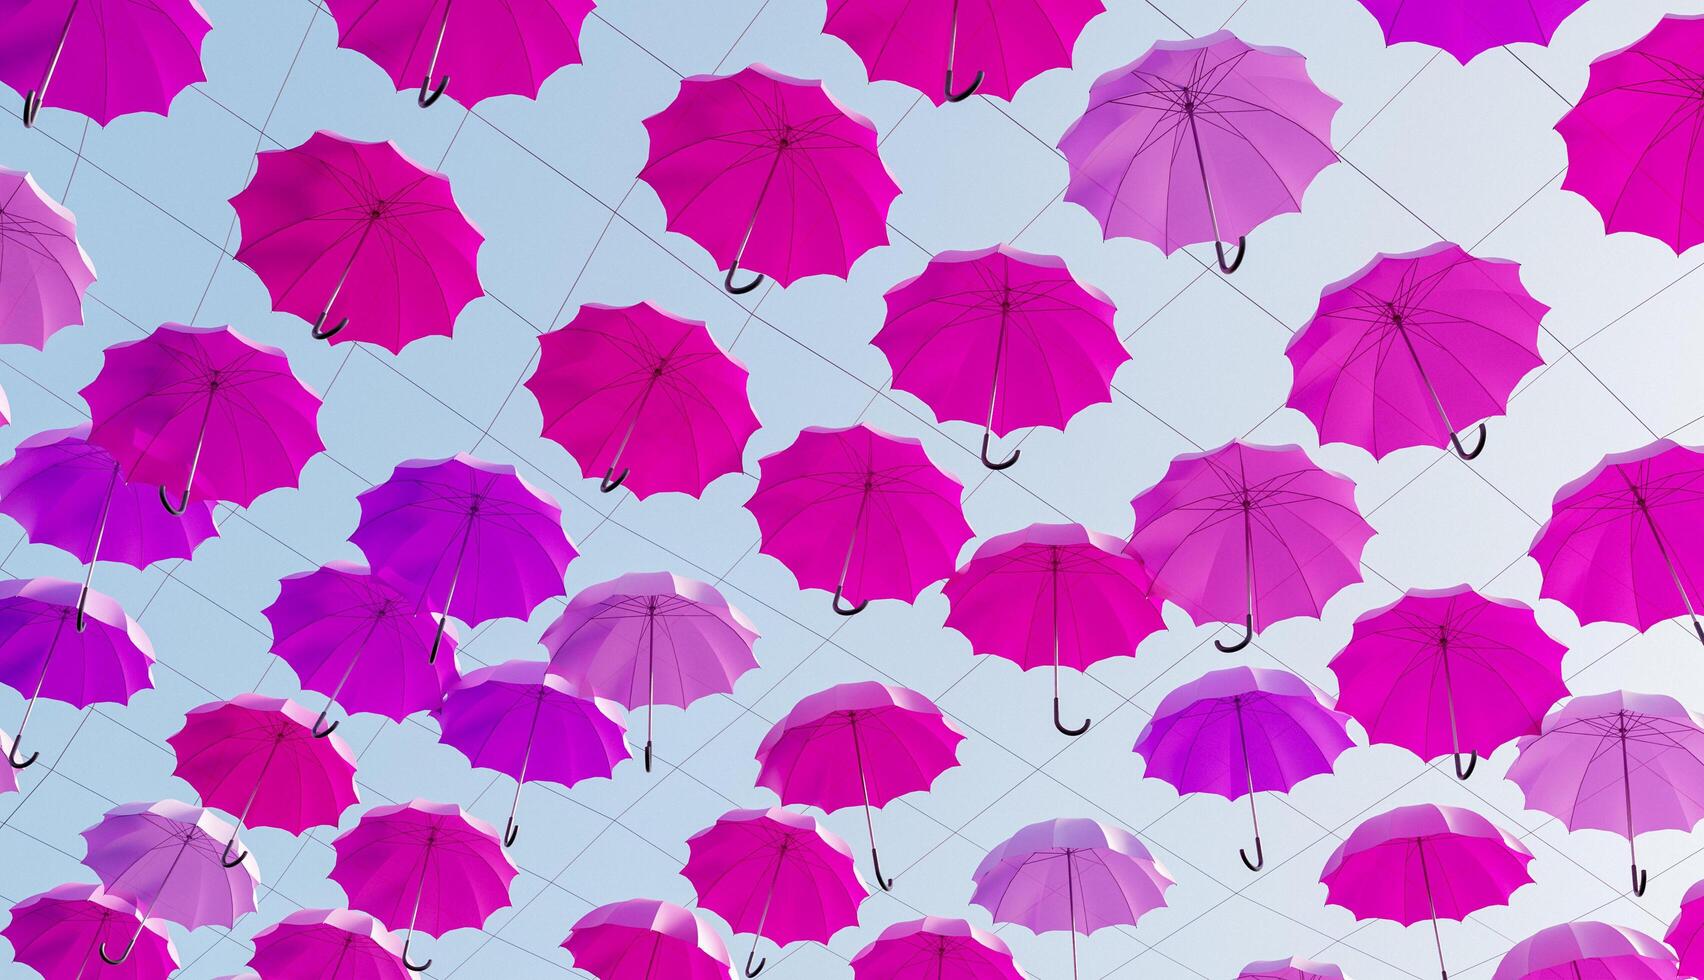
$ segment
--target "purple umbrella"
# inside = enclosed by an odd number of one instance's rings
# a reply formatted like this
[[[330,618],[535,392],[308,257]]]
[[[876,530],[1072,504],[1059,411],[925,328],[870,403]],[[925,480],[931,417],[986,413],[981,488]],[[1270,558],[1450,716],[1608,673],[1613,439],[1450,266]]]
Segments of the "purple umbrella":
[[[694,912],[672,903],[646,899],[634,899],[597,907],[578,920],[560,946],[570,952],[575,967],[603,980],[728,980],[732,969],[729,954],[720,936]]]
[[[1662,980],[1676,980],[1677,971],[1674,953],[1654,938],[1632,929],[1595,921],[1574,921],[1547,927],[1517,944],[1502,958],[1491,980]]]
[[[1340,968],[1332,964],[1314,962],[1295,957],[1280,960],[1250,962],[1239,974],[1236,980],[1346,980]]]
[[[1336,757],[1354,744],[1347,732],[1348,717],[1337,711],[1304,680],[1286,671],[1234,666],[1209,673],[1174,690],[1163,699],[1133,748],[1144,758],[1147,776],[1168,782],[1181,794],[1208,792],[1232,800],[1248,795],[1257,858],[1250,862],[1245,850],[1238,850],[1243,862],[1253,872],[1265,865],[1254,795],[1259,791],[1286,792],[1305,778],[1332,771]]]
[[[32,126],[52,87],[56,105],[83,114],[102,127],[121,115],[139,112],[166,114],[174,97],[188,85],[206,80],[201,61],[202,42],[212,27],[196,0],[38,0],[7,3],[0,23],[0,80],[25,96],[22,117],[25,127]]]
[[[1025,980],[1014,963],[1011,951],[1000,938],[963,920],[929,916],[921,919],[896,923],[883,930],[879,937],[854,955],[850,963],[855,980]]]
[[[89,977],[93,980],[163,980],[179,968],[178,956],[163,920],[142,920],[132,903],[106,892],[98,885],[64,884],[13,905],[10,921],[1,932],[13,948],[13,960],[48,978]],[[138,936],[134,951],[121,966],[102,967],[95,954],[108,940],[124,941],[134,934]]]
[[[1398,0],[1360,0],[1361,4],[1378,20],[1388,46],[1403,42],[1418,42],[1439,47],[1464,65],[1485,50],[1523,41],[1547,46],[1555,29],[1586,0],[1431,0],[1421,3]]]
[[[1695,978],[1704,975],[1704,943],[1699,942],[1704,936],[1704,880],[1693,884],[1683,895],[1677,915],[1664,937],[1664,942],[1677,954],[1682,975]]]
[[[47,195],[29,173],[0,168],[0,297],[0,342],[26,344],[42,350],[47,339],[63,327],[82,322],[83,296],[96,276],[90,258],[77,241],[76,220],[71,211]]]
[[[369,914],[351,910],[300,909],[254,935],[254,952],[248,962],[263,980],[406,980],[410,975],[404,964],[402,941]]]

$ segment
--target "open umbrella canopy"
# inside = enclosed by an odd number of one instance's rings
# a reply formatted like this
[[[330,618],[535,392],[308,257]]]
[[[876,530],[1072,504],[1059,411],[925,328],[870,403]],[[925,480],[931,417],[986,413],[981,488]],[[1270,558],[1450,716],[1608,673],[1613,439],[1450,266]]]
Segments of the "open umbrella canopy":
[[[254,951],[248,962],[262,980],[405,980],[413,975],[404,965],[403,941],[371,916],[354,910],[300,909],[254,935]]]
[[[997,936],[961,919],[928,916],[920,919],[894,923],[850,960],[854,980],[1024,980],[1007,945]]]
[[[1664,943],[1677,953],[1681,976],[1696,977],[1704,974],[1704,943],[1699,943],[1704,936],[1704,881],[1694,883],[1684,894],[1676,916],[1664,937]]]
[[[1439,47],[1463,65],[1487,50],[1518,42],[1548,45],[1556,28],[1586,0],[1430,0],[1424,4],[1399,0],[1359,0],[1380,24],[1387,45],[1416,42]]]
[[[66,326],[83,322],[83,296],[96,275],[91,261],[77,239],[76,218],[69,209],[47,195],[29,173],[0,167],[0,343],[17,343],[43,349],[48,338]]]
[[[732,962],[721,938],[703,919],[690,910],[668,902],[645,899],[634,899],[597,907],[579,919],[561,945],[572,956],[574,966],[600,980],[729,980]]]
[[[164,116],[176,95],[190,85],[206,80],[201,61],[201,47],[212,26],[196,0],[38,0],[8,4],[0,15],[0,81],[24,96],[22,117],[26,126],[32,125],[44,103],[83,114],[102,127],[121,115],[146,111]]]
[[[1347,980],[1340,968],[1332,964],[1316,962],[1294,957],[1280,960],[1250,962],[1238,975],[1237,980]]]
[[[10,920],[0,933],[11,944],[13,960],[47,978],[79,977],[88,980],[165,980],[181,966],[164,919],[142,921],[134,905],[95,884],[63,884],[12,905]],[[99,952],[104,943],[111,950],[120,950],[133,934],[139,937],[129,957],[117,966],[102,961]]]
[[[1580,976],[1593,980],[1675,980],[1677,973],[1674,953],[1654,938],[1630,928],[1596,921],[1573,921],[1548,927],[1514,945],[1498,964],[1491,980],[1571,980]]]

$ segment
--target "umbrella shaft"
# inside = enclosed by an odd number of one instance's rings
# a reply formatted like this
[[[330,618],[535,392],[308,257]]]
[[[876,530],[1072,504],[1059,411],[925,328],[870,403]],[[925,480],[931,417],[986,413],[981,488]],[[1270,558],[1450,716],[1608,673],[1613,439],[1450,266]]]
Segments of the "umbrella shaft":
[[[1400,323],[1394,323],[1395,328],[1403,340],[1416,368],[1417,372],[1433,402],[1443,423],[1453,436],[1455,428],[1447,413],[1441,398],[1430,379],[1418,355],[1417,350],[1405,326]]]
[[[351,657],[338,682],[328,696],[328,702],[336,703],[344,688],[352,676],[360,657],[375,634],[383,618],[375,616],[372,623],[355,653]]]
[[[115,461],[103,502],[101,511],[93,537],[89,560],[90,570],[84,586],[86,590],[92,578],[94,564],[98,560],[109,518],[112,500],[116,487],[119,471],[118,465]]]
[[[754,232],[765,199],[781,160],[781,150],[777,147],[769,170],[761,186],[753,207],[752,215],[744,232],[734,259],[734,266],[742,265],[745,251]]]
[[[959,0],[953,0],[950,17],[949,39],[947,57],[947,69],[950,74],[953,70],[956,59],[956,50]]]
[[[1620,751],[1623,768],[1623,776],[1624,798],[1627,822],[1627,834],[1629,842],[1630,856],[1634,864],[1637,865],[1634,823],[1634,815],[1629,762],[1627,744],[1627,734],[1624,730],[1619,733]]]
[[[1240,699],[1235,702],[1235,707],[1240,745],[1244,759],[1251,820],[1255,837],[1258,841],[1260,834],[1255,798],[1256,794],[1251,762],[1248,751],[1242,705]]]
[[[338,298],[350,274],[354,264],[375,222],[369,219],[364,225],[361,233],[354,246],[326,303],[324,310],[323,319],[329,319],[330,313]]]
[[[990,395],[985,431],[992,435],[1004,363],[1004,349],[1006,345],[1008,311],[1002,307],[1000,326],[997,336],[992,375]]]
[[[870,490],[866,488],[861,495],[859,505],[849,536],[849,542],[839,580],[839,586],[843,594],[852,565],[858,532],[864,521],[870,494]]]
[[[653,720],[655,708],[655,683],[656,669],[655,656],[656,612],[654,608],[648,611],[647,620],[648,652],[647,657],[647,683],[646,726],[647,746],[651,745],[653,732]]]
[[[1689,617],[1696,625],[1697,619],[1691,598],[1684,586],[1661,533],[1645,503],[1639,502],[1639,509],[1652,533],[1654,542],[1663,558]],[[1623,472],[1623,477],[1629,484],[1630,489],[1633,489],[1631,482]]]
[[[193,483],[197,473],[205,442],[205,438],[209,427],[214,398],[210,391],[207,396],[202,420],[200,424],[189,470],[185,485],[185,499],[187,500],[192,491]]]
[[[863,803],[864,814],[866,818],[867,832],[873,849],[876,847],[866,773],[861,747],[861,741],[858,736],[855,716],[849,716],[848,720],[854,749]]]
[[[1439,930],[1434,896],[1429,878],[1429,872],[1424,853],[1424,844],[1422,840],[1416,839],[1416,849],[1428,900],[1429,913],[1440,969],[1447,977],[1441,945],[1441,936]]]
[[[44,102],[48,87],[56,70],[66,44],[78,5],[78,0],[72,0],[68,10],[52,56],[44,72],[40,83],[36,91],[37,104]]]
[[[1189,130],[1197,158],[1200,175],[1202,181],[1205,201],[1214,237],[1216,242],[1222,241],[1209,181],[1205,165],[1205,158],[1198,132],[1194,111],[1190,110],[1186,114]]]
[[[441,52],[442,45],[445,39],[452,0],[445,0],[444,9],[432,55],[426,74],[428,78],[436,74],[437,63]]]
[[[1458,724],[1453,692],[1453,681],[1450,669],[1447,642],[1440,642],[1440,663],[1444,679],[1446,700],[1452,745],[1452,754],[1458,757],[1460,752],[1459,743]],[[1455,761],[1459,767],[1459,758]]]
[[[1072,967],[1074,980],[1077,976],[1078,972],[1076,943],[1074,879],[1073,872],[1073,852],[1067,848],[1065,853],[1067,872],[1068,922],[1068,930],[1070,938]]]
[[[1255,613],[1255,579],[1252,510],[1245,508],[1243,513],[1245,534],[1245,564],[1246,606],[1249,633],[1251,637],[1256,630]]]
[[[52,659],[56,650],[60,635],[64,628],[65,622],[61,617],[59,628],[55,630],[53,638],[43,659],[41,670],[36,684],[28,701],[24,712],[13,737],[14,744],[21,739],[35,704],[39,698],[44,687]]]
[[[639,397],[635,403],[631,419],[611,461],[609,469],[613,472],[619,467],[621,459],[635,432],[640,418],[657,381],[658,375],[653,374],[647,381]]]

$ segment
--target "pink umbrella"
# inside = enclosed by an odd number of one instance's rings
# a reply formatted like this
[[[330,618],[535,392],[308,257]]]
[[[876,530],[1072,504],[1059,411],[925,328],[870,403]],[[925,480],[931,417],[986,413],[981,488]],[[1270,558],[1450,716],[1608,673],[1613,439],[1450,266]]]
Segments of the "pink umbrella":
[[[1050,665],[1054,684],[1054,724],[1060,733],[1073,737],[1088,731],[1089,720],[1075,728],[1063,726],[1057,677],[1061,665],[1082,671],[1092,664],[1111,657],[1133,655],[1143,638],[1164,627],[1158,608],[1149,598],[1151,583],[1141,563],[1123,554],[1121,541],[1075,524],[1036,524],[1020,531],[994,537],[980,545],[971,560],[950,577],[943,591],[951,606],[944,625],[959,630],[971,643],[974,653],[995,655],[1011,660],[1024,670]]]
[[[1438,919],[1464,920],[1467,915],[1491,906],[1506,905],[1512,892],[1533,881],[1527,867],[1534,858],[1524,845],[1477,813],[1456,807],[1422,804],[1397,808],[1364,820],[1329,857],[1319,879],[1327,888],[1327,903],[1347,908],[1358,919],[1384,918],[1406,926],[1425,920],[1431,921],[1441,971],[1446,980]]]
[[[19,787],[14,765],[7,767],[0,767],[0,795],[17,791]],[[0,730],[0,749],[10,758],[14,751],[15,741]]]
[[[683,319],[645,302],[621,308],[588,303],[565,328],[541,336],[539,365],[525,383],[539,403],[543,417],[542,435],[562,445],[589,475],[603,471],[599,489],[608,494],[626,483],[636,498],[670,490],[697,496],[719,476],[740,471],[746,442],[759,426],[747,396],[748,371],[715,342],[702,321]],[[635,465],[639,473],[627,484]]]
[[[1051,69],[1070,66],[1073,47],[1086,24],[1105,9],[1101,0],[988,0],[972,3],[918,4],[903,0],[830,0],[823,32],[842,38],[865,63],[870,80],[894,80],[917,89],[937,105],[964,100],[977,93],[1010,100],[1022,84]],[[954,65],[961,50],[967,63],[977,66],[974,79],[962,90],[953,89]],[[944,68],[944,85],[938,83]]]
[[[513,467],[460,454],[441,460],[408,460],[398,465],[388,481],[358,495],[363,518],[349,540],[362,550],[375,572],[421,597],[417,607],[439,614],[439,628],[428,659],[435,662],[450,616],[474,625],[501,617],[526,618],[544,599],[563,595],[566,566],[578,554],[561,526],[561,509],[551,497],[518,475]]]
[[[1019,450],[998,464],[989,458],[990,439],[1030,425],[1063,429],[1070,418],[1087,406],[1111,401],[1111,377],[1130,356],[1113,327],[1114,305],[1101,291],[1077,282],[1060,258],[1032,254],[1003,245],[974,252],[943,252],[932,258],[923,273],[886,292],[887,320],[872,342],[886,356],[893,373],[893,387],[913,393],[929,405],[939,419],[983,424],[981,459],[986,467],[999,471],[1017,462]]]
[[[1664,938],[1664,943],[1678,954],[1680,975],[1694,978],[1704,974],[1704,946],[1699,941],[1704,932],[1704,881],[1699,881],[1689,888],[1681,900],[1679,911]]]
[[[329,702],[312,725],[316,737],[326,738],[341,722],[321,728],[333,703],[351,712],[371,711],[398,722],[417,711],[438,709],[446,692],[459,678],[455,653],[457,643],[453,629],[446,630],[443,643],[447,655],[429,661],[418,654],[431,650],[438,626],[432,614],[416,611],[415,604],[382,578],[353,563],[335,561],[312,571],[288,576],[281,580],[279,598],[263,611],[273,630],[272,652],[291,666],[305,689],[327,694]]]
[[[732,964],[723,940],[707,923],[690,910],[668,902],[645,899],[634,899],[597,907],[578,920],[560,946],[570,952],[575,967],[601,980],[729,980]]]
[[[83,297],[96,275],[90,258],[77,241],[76,219],[70,210],[48,196],[29,173],[0,168],[0,245],[8,246],[0,249],[0,342],[25,344],[43,350],[46,340],[63,327],[82,322]]]
[[[554,782],[569,788],[586,778],[610,778],[616,763],[631,756],[624,740],[625,723],[614,703],[577,696],[563,679],[547,672],[544,662],[513,660],[472,672],[448,691],[437,716],[441,727],[440,741],[460,751],[472,765],[509,775],[518,782],[504,834],[504,846],[512,846],[519,833],[515,818],[522,787],[529,780]]]
[[[327,5],[338,26],[339,46],[363,53],[390,76],[400,92],[412,89],[415,79],[421,79],[417,102],[424,109],[441,98],[451,77],[458,79],[457,98],[469,107],[487,98],[513,94],[536,100],[543,82],[561,67],[580,63],[579,37],[584,19],[594,10],[595,0],[331,0]]]
[[[1122,924],[1135,925],[1141,916],[1165,905],[1164,891],[1176,882],[1133,834],[1089,819],[1070,818],[1045,821],[1027,826],[989,852],[972,875],[976,886],[971,901],[989,911],[994,921],[1021,925],[1036,933],[1065,930],[1070,934],[1074,979],[1077,975],[1076,934],[1090,935],[1101,927]]]
[[[855,260],[871,248],[889,243],[885,216],[899,189],[878,155],[875,124],[835,102],[819,82],[793,78],[756,64],[730,76],[699,75],[684,79],[674,103],[644,121],[651,143],[649,159],[639,175],[657,194],[665,209],[668,229],[689,236],[728,269],[724,286],[735,295],[750,292],[762,282],[763,275],[737,287],[733,279],[743,264],[764,271],[783,287],[804,276],[828,274],[845,278]]]
[[[0,932],[13,947],[13,960],[48,978],[87,977],[93,980],[163,980],[179,968],[178,956],[163,920],[142,921],[133,905],[95,885],[66,883],[13,905],[9,923]],[[133,953],[119,966],[104,966],[95,954],[107,941],[125,941],[134,934],[138,936]]]
[[[837,930],[857,924],[858,907],[870,891],[856,870],[849,846],[809,816],[779,808],[764,810],[733,810],[688,840],[689,858],[680,873],[694,886],[700,906],[721,916],[735,933],[750,932],[754,937],[744,972],[747,978],[758,976],[768,958],[753,964],[759,939],[768,938],[779,947],[798,941],[827,942]]]
[[[1408,3],[1403,0],[1359,0],[1381,26],[1387,46],[1403,42],[1417,42],[1439,47],[1464,65],[1485,50],[1521,41],[1547,46],[1556,28],[1586,0],[1433,0],[1427,3]]]
[[[1328,664],[1339,680],[1339,708],[1359,720],[1372,742],[1403,746],[1425,760],[1450,753],[1458,778],[1467,779],[1480,759],[1514,738],[1537,733],[1546,710],[1569,693],[1560,672],[1566,649],[1542,631],[1531,609],[1513,600],[1485,598],[1465,585],[1443,590],[1411,590],[1396,602],[1359,616],[1351,640]],[[1469,759],[1465,767],[1460,760],[1464,748]]]
[[[760,460],[759,485],[745,505],[759,524],[762,552],[777,558],[794,574],[801,588],[834,589],[833,611],[847,617],[862,611],[871,599],[890,598],[912,601],[924,588],[952,573],[955,556],[973,533],[962,513],[962,484],[933,465],[919,440],[893,436],[862,424],[840,429],[813,427],[803,430],[791,445]],[[842,598],[858,597],[852,606],[842,606]]]
[[[1299,677],[1285,671],[1234,666],[1209,673],[1172,691],[1163,699],[1133,748],[1144,758],[1147,776],[1165,781],[1182,794],[1205,792],[1235,800],[1247,794],[1257,856],[1252,862],[1243,849],[1238,849],[1244,865],[1257,873],[1265,864],[1254,794],[1261,791],[1286,792],[1307,777],[1331,772],[1337,757],[1354,744],[1347,731],[1348,718]]]
[[[1325,603],[1345,586],[1361,581],[1359,562],[1363,546],[1375,533],[1356,508],[1353,483],[1346,477],[1318,468],[1297,446],[1258,446],[1237,441],[1210,452],[1177,456],[1160,482],[1134,499],[1135,529],[1125,550],[1141,560],[1153,576],[1155,597],[1175,601],[1196,623],[1244,621],[1245,635],[1231,647],[1215,641],[1221,652],[1235,652],[1247,646],[1255,633],[1274,622],[1298,616],[1319,617]]]
[[[1326,288],[1314,316],[1285,349],[1295,372],[1288,405],[1309,417],[1325,441],[1346,442],[1366,448],[1377,459],[1406,446],[1450,444],[1461,458],[1471,461],[1485,448],[1485,425],[1480,423],[1475,449],[1465,449],[1458,424],[1505,413],[1512,389],[1528,372],[1544,363],[1536,344],[1541,321],[1549,308],[1530,297],[1521,284],[1518,263],[1500,259],[1478,259],[1454,244],[1442,243],[1396,255],[1381,253],[1357,273]]]
[[[314,339],[373,342],[395,353],[421,336],[452,336],[455,318],[468,303],[482,295],[476,258],[484,238],[457,207],[448,177],[422,167],[388,142],[360,142],[318,131],[299,146],[259,153],[251,182],[230,201],[240,220],[243,238],[235,257],[255,271],[270,293],[273,309],[310,320]]]
[[[630,710],[647,706],[645,769],[651,771],[653,707],[660,704],[684,708],[707,695],[732,693],[736,679],[758,666],[751,648],[759,636],[755,626],[711,585],[663,572],[631,573],[580,591],[545,632],[541,641],[550,653],[549,672],[584,694],[614,700]]]
[[[1259,961],[1248,964],[1239,974],[1237,980],[1346,980],[1340,968],[1332,964],[1314,962],[1295,957],[1281,960]]]
[[[209,703],[190,710],[180,731],[167,740],[177,757],[174,773],[200,793],[202,804],[236,814],[238,827],[275,827],[297,835],[315,826],[335,826],[344,810],[360,801],[355,782],[356,764],[353,752],[341,737],[314,738],[314,720],[306,709],[289,700],[244,693],[229,700]],[[221,857],[226,867],[236,867],[247,855],[246,851],[231,857],[238,840],[234,831]]]
[[[181,514],[192,500],[227,500],[244,507],[270,489],[297,486],[305,462],[324,448],[316,427],[321,398],[295,377],[282,350],[253,342],[227,326],[201,329],[167,322],[145,338],[107,347],[102,372],[80,391],[93,416],[89,439],[114,454],[131,483],[160,483],[160,501],[174,514]],[[183,481],[181,498],[173,505],[165,486]]]
[[[1523,737],[1518,744],[1518,756],[1506,775],[1523,790],[1526,806],[1556,816],[1569,830],[1602,829],[1625,835],[1629,843],[1633,892],[1637,897],[1645,892],[1646,874],[1638,867],[1635,839],[1638,833],[1666,829],[1690,830],[1704,818],[1704,797],[1692,789],[1704,784],[1704,722],[1671,697],[1620,691],[1575,697],[1546,715],[1540,734]]]
[[[408,960],[408,949],[416,929],[434,937],[459,928],[479,928],[493,912],[510,905],[509,886],[519,872],[505,852],[494,828],[456,806],[416,800],[407,804],[369,808],[356,825],[333,841],[336,859],[329,877],[343,887],[351,908],[370,914],[385,925],[407,922],[407,935],[399,953],[408,969],[418,973],[430,968],[431,960],[418,966]]]
[[[1303,194],[1316,175],[1338,158],[1330,143],[1331,122],[1340,102],[1318,90],[1307,75],[1304,57],[1286,48],[1248,45],[1224,30],[1193,40],[1159,42],[1134,63],[1102,75],[1091,88],[1086,113],[1066,131],[1058,144],[1071,170],[1065,200],[1080,204],[1100,222],[1106,237],[1132,237],[1154,243],[1168,255],[1185,245],[1213,240],[1222,272],[1233,273],[1245,257],[1246,235],[1272,216],[1299,211]],[[1237,239],[1236,259],[1226,261],[1225,242]]]
[[[54,105],[84,114],[101,127],[122,115],[139,112],[166,114],[172,99],[188,85],[206,80],[201,63],[201,45],[212,26],[196,0],[42,0],[8,4],[0,19],[0,81],[25,95],[22,115],[25,126],[32,126],[58,74]]]
[[[96,874],[107,891],[136,905],[141,921],[123,951],[114,958],[103,941],[98,950],[103,961],[115,966],[124,962],[136,948],[150,918],[166,919],[192,929],[207,925],[231,927],[240,916],[255,911],[255,889],[260,879],[257,864],[249,855],[232,867],[222,862],[222,842],[234,837],[237,829],[206,810],[170,799],[151,803],[130,803],[110,809],[99,823],[82,832],[88,847],[82,863]]]
[[[927,791],[944,770],[958,766],[957,749],[966,736],[935,704],[917,692],[872,681],[841,684],[801,699],[766,735],[755,754],[761,768],[756,783],[775,792],[783,805],[800,804],[817,806],[830,813],[849,806],[862,805],[871,842],[872,861],[878,885],[890,891],[894,883],[882,875],[870,811],[908,793]]]
[[[850,962],[854,980],[1024,980],[1007,945],[996,936],[961,919],[929,917],[896,923],[883,930],[879,937],[857,953]]]
[[[1674,953],[1655,939],[1630,928],[1593,921],[1574,921],[1551,926],[1516,944],[1500,962],[1491,980],[1576,980],[1583,977],[1592,980],[1675,980],[1677,973]]]
[[[254,935],[254,952],[248,962],[263,980],[404,980],[411,975],[405,966],[402,940],[369,915],[353,910],[300,909]]]

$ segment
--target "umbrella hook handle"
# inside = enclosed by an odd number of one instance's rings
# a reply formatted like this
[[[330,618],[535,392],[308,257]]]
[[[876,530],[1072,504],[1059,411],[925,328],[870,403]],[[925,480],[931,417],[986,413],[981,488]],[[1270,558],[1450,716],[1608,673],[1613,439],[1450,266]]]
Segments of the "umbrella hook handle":
[[[1021,455],[1021,450],[1015,448],[1007,459],[997,462],[991,460],[989,454],[991,433],[985,431],[982,438],[980,454],[982,463],[989,470],[998,471],[1006,469],[1017,463]]]
[[[1091,719],[1086,718],[1081,725],[1074,728],[1066,727],[1062,722],[1060,698],[1055,697],[1053,701],[1053,722],[1057,730],[1062,734],[1072,737],[1080,736],[1088,730],[1091,724]]]
[[[842,605],[844,586],[838,586],[835,591],[832,602],[833,611],[842,616],[849,617],[862,612],[868,605],[870,600],[866,599],[852,606],[848,607]]]
[[[232,836],[227,842],[221,857],[221,864],[227,869],[233,869],[241,865],[249,856],[249,851],[245,849],[233,859],[231,858],[232,848],[237,842],[237,836],[234,832]]]
[[[311,337],[316,340],[328,340],[348,326],[350,318],[345,316],[334,326],[329,329],[322,329],[329,315],[329,309],[317,317],[311,328]]]
[[[614,476],[614,469],[612,465],[600,481],[600,491],[607,494],[613,492],[621,486],[630,473],[630,468],[624,468],[619,476]]]
[[[962,91],[955,92],[953,86],[954,69],[950,67],[945,70],[944,96],[947,102],[952,103],[962,102],[976,93],[985,78],[985,71],[979,70],[969,85]]]
[[[1459,779],[1465,781],[1471,776],[1479,759],[1476,751],[1471,751],[1466,754],[1469,759],[1464,769],[1461,761],[1462,753],[1453,753],[1453,760],[1456,774]]]
[[[122,965],[126,961],[133,950],[142,932],[146,927],[145,919],[138,927],[121,954],[115,959],[108,954],[104,939],[99,948],[100,958],[109,965],[114,966]]]
[[[417,99],[417,104],[421,109],[429,108],[442,96],[450,78],[446,73],[437,84],[435,89],[431,88],[433,75],[436,73],[438,60],[447,31],[448,21],[453,0],[445,0],[443,12],[437,37],[430,62],[425,73]]]
[[[167,491],[163,485],[160,489],[160,500],[164,508],[174,516],[180,516],[188,510],[190,491],[186,488],[182,495],[178,504],[174,506]]]
[[[1256,835],[1254,839],[1256,857],[1254,861],[1250,861],[1245,849],[1239,849],[1239,855],[1245,866],[1252,872],[1258,872],[1264,867],[1264,855],[1262,842],[1260,836]]]
[[[20,761],[18,755],[21,739],[21,732],[20,737],[14,740],[8,753],[7,758],[12,769],[20,771],[34,765],[40,755],[40,751],[32,752],[28,758]]]
[[[892,879],[884,877],[881,869],[878,849],[872,845],[871,852],[875,875],[877,882],[884,891],[892,891],[894,883]]]
[[[341,721],[333,721],[329,726],[324,728],[319,727],[325,722],[330,706],[329,702],[327,707],[320,712],[311,729],[313,736],[322,739],[330,736],[340,725]]]
[[[408,951],[412,938],[412,933],[405,940],[403,949],[402,958],[405,968],[411,972],[420,973],[429,969],[433,963],[432,959],[428,959],[422,964],[415,964],[408,956]]]
[[[1227,262],[1225,248],[1222,242],[1215,240],[1215,248],[1218,264],[1223,274],[1230,275],[1238,270],[1246,254],[1246,236],[1240,236],[1238,241],[1235,259]]]
[[[434,664],[438,655],[445,633],[449,618],[448,613],[440,614],[438,626],[429,655],[428,664]]]
[[[1477,427],[1477,444],[1471,451],[1467,450],[1458,434],[1452,431],[1450,435],[1450,440],[1458,456],[1465,461],[1471,461],[1477,458],[1485,448],[1487,436],[1487,431],[1485,423],[1480,423]]]
[[[765,277],[761,274],[757,274],[750,282],[736,286],[734,282],[734,278],[739,269],[739,262],[737,258],[731,265],[725,277],[724,284],[727,292],[734,295],[741,295],[751,292],[763,283]]]
[[[1235,643],[1228,646],[1216,639],[1213,644],[1221,653],[1233,653],[1241,651],[1249,645],[1252,640],[1253,630],[1253,616],[1251,612],[1245,619],[1245,631],[1243,637]]]
[[[444,92],[450,79],[448,75],[442,76],[435,88],[431,86],[431,75],[427,74],[423,79],[417,99],[417,105],[422,109],[430,107],[437,102]]]
[[[70,5],[52,57],[49,62],[38,87],[25,94],[22,118],[23,125],[27,128],[32,128],[39,112],[43,106],[46,92],[56,70],[66,44],[77,8],[78,3],[74,0]]]
[[[1632,892],[1635,897],[1641,897],[1645,894],[1647,882],[1647,872],[1639,868],[1637,863],[1631,864],[1632,876]]]
[[[767,962],[767,957],[765,957],[753,966],[753,958],[757,955],[755,946],[748,955],[745,970],[745,977],[749,980],[758,976],[763,969]]]

